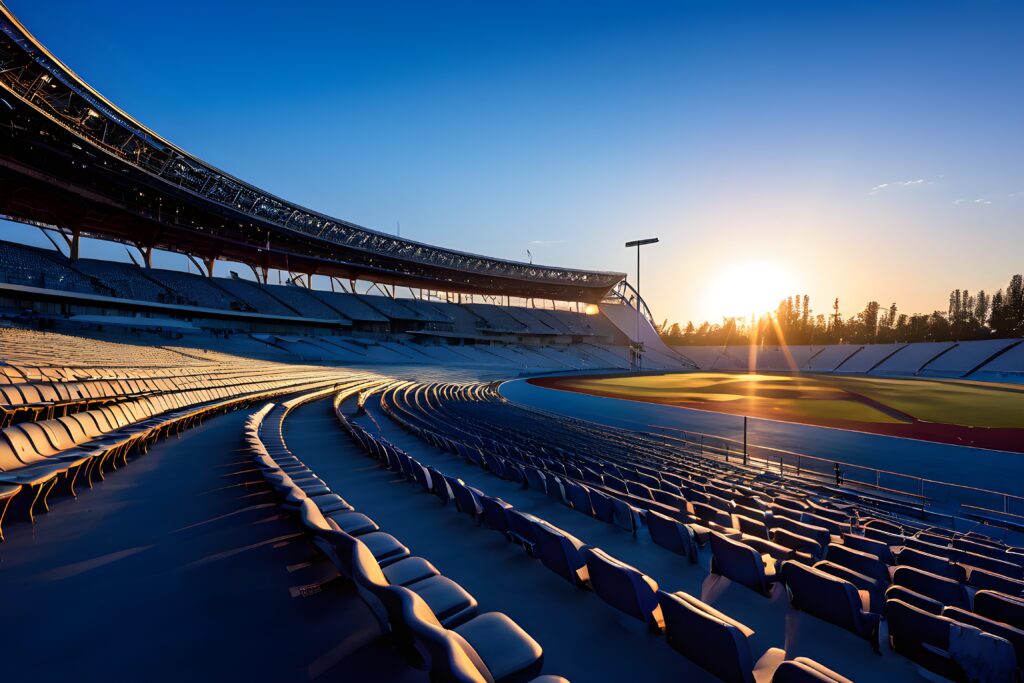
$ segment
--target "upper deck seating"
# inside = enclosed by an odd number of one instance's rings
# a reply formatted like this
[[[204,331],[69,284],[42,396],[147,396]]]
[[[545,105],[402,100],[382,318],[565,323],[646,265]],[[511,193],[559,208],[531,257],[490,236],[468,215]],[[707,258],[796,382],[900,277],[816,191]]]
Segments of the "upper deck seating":
[[[11,284],[91,294],[96,294],[97,290],[90,278],[74,269],[65,257],[57,253],[3,241],[0,245],[0,279]]]
[[[241,278],[216,278],[216,284],[240,301],[247,303],[251,310],[265,314],[295,317],[299,315],[297,311],[283,303],[270,293],[270,288]]]
[[[296,285],[267,285],[263,287],[269,295],[282,302],[295,312],[290,314],[313,318],[329,320],[344,319],[343,315],[316,296],[312,290]]]
[[[329,292],[321,290],[304,290],[311,295],[338,312],[346,318],[355,321],[366,323],[388,323],[388,318],[373,308],[364,303],[361,296],[339,292]]]
[[[731,683],[768,683],[785,657],[785,651],[777,648],[768,649],[755,663],[749,641],[754,632],[739,622],[688,594],[683,592],[668,593],[660,590],[657,597],[665,617],[665,632],[670,645],[690,660],[724,681]]]
[[[241,311],[251,311],[255,308],[247,303],[240,300],[219,286],[216,279],[178,271],[159,269],[149,269],[147,275],[161,283],[166,288],[180,296],[184,304],[208,308]]]
[[[112,290],[112,295],[126,299],[170,303],[174,301],[174,295],[170,290],[146,276],[144,271],[137,266],[131,264],[89,259],[81,259],[74,264],[75,269],[99,281]]]
[[[405,300],[393,299],[389,297],[372,295],[363,295],[361,301],[385,316],[389,319],[403,321],[420,321],[424,318],[417,310],[405,304]]]

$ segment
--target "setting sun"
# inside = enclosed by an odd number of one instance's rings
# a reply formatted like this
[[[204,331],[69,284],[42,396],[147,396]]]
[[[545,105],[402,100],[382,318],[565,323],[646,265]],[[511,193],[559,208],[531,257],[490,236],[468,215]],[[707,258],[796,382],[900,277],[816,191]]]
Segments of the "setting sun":
[[[752,262],[733,265],[721,270],[712,281],[706,295],[711,303],[710,308],[723,317],[745,317],[752,314],[759,315],[775,309],[780,301],[793,293],[795,284],[791,274],[774,264],[761,262]]]

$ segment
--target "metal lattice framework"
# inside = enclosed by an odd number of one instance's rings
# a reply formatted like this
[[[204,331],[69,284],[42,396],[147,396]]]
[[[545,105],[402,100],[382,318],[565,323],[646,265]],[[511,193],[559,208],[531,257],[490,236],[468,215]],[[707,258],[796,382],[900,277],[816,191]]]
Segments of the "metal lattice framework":
[[[623,278],[623,274],[542,266],[480,256],[405,240],[320,214],[272,195],[219,170],[162,139],[98,94],[36,41],[0,1],[0,114],[11,116],[11,137],[42,136],[47,144],[72,144],[67,156],[83,151],[100,170],[127,168],[141,198],[155,191],[160,205],[143,207],[137,197],[129,202],[140,218],[181,229],[184,215],[211,240],[227,239],[224,226],[231,226],[233,247],[210,251],[216,256],[225,253],[246,261],[240,243],[247,243],[252,252],[248,261],[266,267],[271,252],[292,250],[291,258],[317,263],[309,272],[353,275],[376,281],[441,288],[450,291],[474,291],[576,300],[599,300]],[[34,165],[24,154],[24,140],[18,139],[6,156],[6,167],[30,176],[24,169]],[[48,219],[32,216],[24,207],[8,212],[0,203],[0,211],[17,220],[46,223]],[[51,166],[31,176],[38,183],[41,175],[57,186],[62,179]],[[80,196],[82,180],[66,179]],[[102,233],[102,225],[88,228],[89,234]],[[132,193],[118,189],[118,202]],[[101,235],[126,241],[125,234]],[[42,127],[38,135],[33,129],[38,119]],[[48,137],[55,125],[60,129]]]

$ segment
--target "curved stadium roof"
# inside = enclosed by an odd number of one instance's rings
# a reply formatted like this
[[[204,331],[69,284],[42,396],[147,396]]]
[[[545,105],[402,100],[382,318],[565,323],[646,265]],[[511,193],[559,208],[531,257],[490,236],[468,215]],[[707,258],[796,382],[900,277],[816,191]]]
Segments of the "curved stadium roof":
[[[258,267],[284,269],[449,291],[598,302],[625,276],[621,274],[543,266],[480,256],[397,238],[307,209],[261,190],[206,163],[157,135],[100,95],[44,48],[0,1],[0,213],[13,220],[71,230],[81,234],[135,244],[143,249],[158,248],[248,263]]]

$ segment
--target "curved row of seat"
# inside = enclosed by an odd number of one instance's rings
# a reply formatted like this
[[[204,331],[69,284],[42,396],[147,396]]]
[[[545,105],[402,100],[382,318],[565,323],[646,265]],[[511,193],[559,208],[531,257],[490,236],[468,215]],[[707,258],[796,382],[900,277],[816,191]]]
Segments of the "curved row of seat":
[[[712,571],[768,595],[775,584],[786,584],[793,606],[856,633],[876,647],[889,591],[913,591],[925,600],[937,598],[938,609],[968,609],[968,594],[978,589],[998,590],[1011,601],[1021,594],[1021,551],[977,532],[960,534],[937,527],[915,527],[893,517],[882,519],[852,503],[809,494],[797,486],[780,487],[757,477],[727,478],[722,471],[712,480],[706,467],[691,477],[640,466],[633,469],[572,453],[564,458],[556,430],[527,427],[504,433],[474,413],[450,408],[493,401],[493,387],[482,385],[436,385],[432,387],[408,383],[385,391],[380,407],[406,430],[495,474],[551,495],[573,508],[633,532],[645,524],[656,544],[692,559],[704,541],[711,539]],[[978,627],[988,634],[1013,643],[1012,625],[1001,622]],[[523,452],[523,444],[531,445],[542,434],[541,456]],[[899,638],[890,638],[890,645],[898,652],[907,653]],[[941,544],[929,558],[921,546]],[[615,439],[629,442],[632,435],[616,434],[611,441],[614,451]],[[952,661],[966,660],[967,654],[954,652]],[[927,667],[927,658],[911,660]],[[571,436],[579,438],[578,423]],[[618,504],[605,504],[621,496]]]
[[[344,396],[336,398],[336,414],[339,421],[356,443],[384,467],[403,475],[405,479],[446,503],[453,500],[458,511],[470,516],[485,528],[500,532],[574,587],[593,590],[601,599],[622,612],[645,623],[652,632],[665,634],[671,646],[692,661],[723,680],[744,682],[789,681],[848,681],[843,677],[806,657],[785,661],[785,651],[773,647],[754,663],[749,642],[752,630],[684,592],[671,593],[661,590],[655,580],[597,547],[588,545],[568,532],[538,517],[518,510],[503,500],[489,496],[457,478],[446,476],[435,468],[425,465],[381,437],[373,435],[346,417],[340,408]],[[686,524],[675,530],[692,543],[697,543]]]
[[[539,675],[544,660],[541,646],[507,616],[499,613],[480,614],[476,599],[423,558],[411,556],[409,549],[363,514],[356,511],[288,450],[280,428],[290,409],[328,394],[315,391],[277,406],[266,406],[247,421],[245,441],[266,480],[280,496],[283,508],[295,510],[319,550],[356,589],[380,623],[382,632],[389,635],[412,664],[429,670],[435,681],[567,683],[559,677]],[[380,380],[357,380],[347,383],[340,393],[347,396],[372,387]]]
[[[331,383],[332,377],[345,376],[346,372],[310,372],[304,369],[255,380],[251,377],[225,385],[169,391],[131,398],[62,416],[11,425],[0,431],[0,525],[13,501],[24,499],[24,511],[29,521],[34,521],[37,509],[49,510],[48,499],[56,489],[75,497],[79,484],[91,487],[109,471],[127,464],[130,454],[145,453],[152,442],[166,435],[189,427],[208,416],[282,393],[306,389]]]

